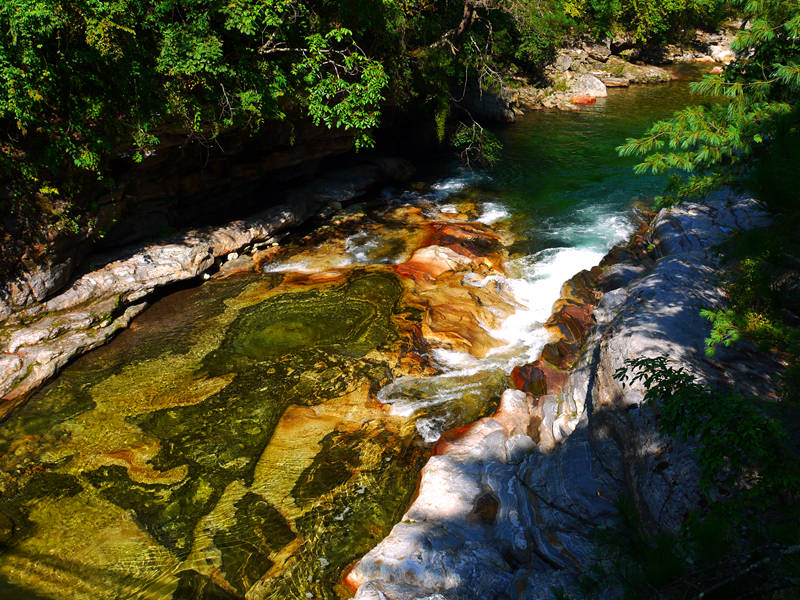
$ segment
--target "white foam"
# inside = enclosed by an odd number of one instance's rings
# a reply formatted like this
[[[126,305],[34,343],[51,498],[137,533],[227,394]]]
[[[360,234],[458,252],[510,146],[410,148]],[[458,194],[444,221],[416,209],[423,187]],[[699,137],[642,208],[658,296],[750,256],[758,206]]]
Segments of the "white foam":
[[[310,273],[319,269],[306,262],[301,260],[287,260],[285,261],[276,261],[264,266],[263,271],[267,273],[274,272],[291,272]]]
[[[438,441],[442,434],[448,427],[448,418],[442,415],[431,417],[423,417],[418,419],[415,424],[416,430],[425,443],[434,443]]]
[[[485,202],[482,206],[482,211],[476,220],[481,223],[489,225],[508,218],[511,216],[509,210],[501,204],[496,202]]]
[[[448,406],[459,401],[467,392],[474,392],[482,386],[473,379],[476,374],[500,371],[507,373],[514,367],[534,361],[551,337],[544,324],[551,314],[553,304],[559,299],[564,282],[582,270],[590,268],[599,263],[606,249],[618,241],[622,231],[631,231],[627,220],[622,219],[618,222],[620,231],[607,228],[612,235],[603,242],[597,240],[593,247],[563,247],[546,249],[534,254],[512,260],[507,263],[508,276],[496,275],[481,277],[473,273],[465,275],[462,283],[478,287],[494,285],[518,305],[518,309],[502,321],[499,327],[487,330],[494,337],[507,343],[490,351],[487,357],[480,360],[466,353],[440,348],[432,350],[432,357],[443,370],[441,375],[429,378],[401,377],[379,391],[378,397],[381,402],[391,405],[392,414],[408,417],[434,410],[436,414],[420,416],[416,424],[417,431],[425,442],[434,443],[457,419]],[[464,377],[473,377],[472,381],[464,382]]]
[[[345,241],[345,249],[355,263],[371,263],[370,254],[376,250],[379,246],[379,238],[375,237],[370,237],[370,233],[366,232],[360,232],[349,237]]]
[[[590,248],[604,253],[612,246],[628,239],[635,229],[629,215],[616,211],[611,207],[604,207],[600,206],[581,209],[576,210],[571,223],[549,222],[549,230],[545,233],[553,238],[564,241],[574,247],[583,248]]]
[[[462,176],[449,178],[431,185],[431,189],[434,195],[441,198],[454,194],[466,188],[470,182],[469,178]]]

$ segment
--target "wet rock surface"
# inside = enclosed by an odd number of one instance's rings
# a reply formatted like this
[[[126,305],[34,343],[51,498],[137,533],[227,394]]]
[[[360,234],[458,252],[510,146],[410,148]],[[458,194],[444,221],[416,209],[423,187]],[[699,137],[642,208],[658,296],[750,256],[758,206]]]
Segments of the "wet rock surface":
[[[711,360],[704,356],[704,342],[709,326],[699,315],[700,308],[723,306],[725,298],[719,286],[720,259],[714,248],[737,230],[766,226],[770,220],[754,200],[722,194],[701,205],[687,205],[658,213],[647,231],[640,230],[628,246],[614,249],[601,266],[578,276],[565,285],[552,322],[557,344],[568,342],[557,366],[545,358],[515,370],[511,379],[520,390],[506,391],[494,416],[443,434],[423,472],[417,497],[390,535],[363,557],[346,577],[358,600],[478,599],[491,597],[552,598],[555,589],[572,590],[579,574],[596,560],[593,532],[616,519],[615,500],[623,493],[632,498],[648,526],[676,530],[701,498],[697,486],[699,471],[692,458],[692,445],[659,436],[652,407],[644,405],[641,383],[622,388],[612,375],[628,358],[668,354],[688,370],[709,382],[742,383],[734,367],[743,357]],[[746,385],[767,394],[774,386],[775,365],[750,374]],[[653,257],[646,250],[651,240],[656,249]]]
[[[143,310],[155,291],[166,286],[195,279],[220,267],[227,273],[250,270],[253,264],[237,254],[275,243],[275,239],[305,222],[333,203],[351,200],[381,181],[408,174],[400,160],[383,159],[371,164],[353,168],[332,178],[314,182],[289,194],[285,204],[275,206],[243,220],[234,221],[222,226],[187,231],[158,242],[126,249],[109,256],[97,256],[90,259],[97,267],[73,281],[63,292],[48,298],[69,274],[57,268],[39,272],[9,283],[0,310],[6,321],[0,332],[0,420],[37,388],[77,356],[104,343]]]
[[[0,581],[48,597],[115,598],[139,595],[148,598],[334,598],[346,596],[340,574],[388,533],[412,498],[420,470],[431,451],[415,425],[433,409],[403,412],[377,396],[390,381],[415,381],[415,398],[442,368],[430,358],[433,347],[482,356],[499,344],[488,329],[513,310],[514,297],[500,285],[477,287],[465,281],[502,275],[507,256],[505,235],[475,220],[480,210],[466,201],[445,214],[424,198],[418,202],[351,204],[308,233],[246,254],[226,245],[228,269],[220,269],[203,285],[179,291],[160,299],[109,344],[74,362],[0,425]],[[492,413],[505,381],[505,372],[476,374],[456,407],[435,405],[443,427],[456,428]],[[16,335],[16,350],[45,346],[54,323]],[[476,519],[486,523],[501,518],[496,501],[489,495],[476,505]],[[516,430],[514,440],[498,449],[506,457],[520,457],[529,446]],[[513,419],[497,417],[496,427],[510,427]],[[72,313],[77,328],[92,321]]]

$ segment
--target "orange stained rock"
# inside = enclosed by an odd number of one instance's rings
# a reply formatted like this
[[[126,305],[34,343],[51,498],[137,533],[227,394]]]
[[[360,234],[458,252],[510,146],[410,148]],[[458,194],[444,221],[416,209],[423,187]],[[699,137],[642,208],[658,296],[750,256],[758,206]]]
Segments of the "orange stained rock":
[[[567,382],[569,376],[568,372],[557,368],[541,359],[531,363],[515,367],[511,374],[511,379],[515,388],[531,394],[536,397],[547,394],[558,394]]]
[[[188,471],[186,464],[166,471],[157,470],[150,465],[154,449],[148,444],[136,444],[136,445],[107,452],[97,464],[122,466],[126,469],[131,480],[139,483],[152,484],[171,484],[178,483],[186,477]]]
[[[553,312],[550,318],[546,321],[545,326],[550,332],[569,341],[582,341],[594,324],[593,313],[593,306],[589,304],[575,304],[569,301],[561,299],[556,304]]]
[[[488,331],[498,327],[502,319],[513,313],[515,309],[512,299],[507,296],[501,287],[490,285],[479,287],[463,284],[463,273],[447,272],[434,279],[405,279],[406,301],[411,305],[424,311],[420,332],[425,341],[443,345],[451,349],[470,353],[477,357],[484,357],[490,349],[503,344]]]
[[[431,222],[428,226],[430,232],[427,241],[429,245],[435,245],[442,244],[447,245],[458,242],[470,242],[486,247],[493,246],[495,247],[502,242],[502,237],[495,231],[480,223],[448,222]]]
[[[443,433],[435,444],[432,451],[432,456],[437,456],[447,454],[456,445],[458,441],[470,432],[480,421],[475,422],[448,430]]]
[[[286,251],[286,249],[277,245],[260,250],[255,251],[252,256],[254,262],[259,270],[266,264],[275,260],[278,256]]]
[[[578,105],[588,105],[595,104],[597,100],[596,96],[584,95],[575,95],[577,96],[570,97],[569,100],[572,103]]]
[[[458,253],[447,247],[435,245],[431,245],[416,250],[407,262],[397,266],[396,272],[400,275],[409,276],[414,279],[418,278],[416,274],[428,275],[434,279],[448,271],[466,271],[473,263],[472,259]]]

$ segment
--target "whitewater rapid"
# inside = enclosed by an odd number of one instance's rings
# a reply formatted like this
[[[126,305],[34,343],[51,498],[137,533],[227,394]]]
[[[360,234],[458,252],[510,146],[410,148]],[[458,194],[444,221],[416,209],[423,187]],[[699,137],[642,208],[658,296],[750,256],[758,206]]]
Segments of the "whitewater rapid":
[[[378,400],[391,406],[392,413],[407,417],[419,415],[415,426],[425,442],[434,443],[457,419],[458,400],[466,395],[480,393],[488,381],[496,381],[499,375],[508,375],[514,367],[536,360],[551,336],[544,326],[565,282],[580,271],[597,265],[611,247],[628,239],[633,232],[633,221],[630,213],[621,213],[616,205],[601,205],[578,209],[571,214],[568,221],[552,219],[544,221],[532,234],[554,245],[533,253],[513,258],[506,263],[506,275],[477,276],[473,273],[465,275],[463,285],[479,287],[490,285],[498,286],[517,309],[497,327],[481,324],[501,345],[492,349],[486,357],[479,359],[467,353],[438,348],[432,349],[431,358],[442,371],[439,375],[424,378],[400,377],[378,391]],[[458,194],[487,176],[461,174],[433,184],[427,198],[435,203],[439,211],[446,214],[460,212],[457,206]],[[514,222],[513,210],[496,197],[478,201],[469,198],[479,211],[476,221],[501,228]]]

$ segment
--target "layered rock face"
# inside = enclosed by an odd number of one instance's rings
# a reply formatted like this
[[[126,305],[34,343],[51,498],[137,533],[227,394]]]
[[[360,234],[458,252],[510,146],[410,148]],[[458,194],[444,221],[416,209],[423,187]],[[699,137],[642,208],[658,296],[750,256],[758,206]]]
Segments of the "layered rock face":
[[[598,559],[593,540],[597,528],[612,523],[616,517],[615,500],[624,495],[631,498],[647,526],[676,530],[701,498],[697,488],[699,471],[692,458],[692,445],[660,437],[653,408],[643,404],[643,387],[637,383],[623,389],[613,374],[629,358],[666,354],[704,381],[737,383],[744,379],[734,366],[749,363],[731,354],[714,361],[705,358],[704,342],[709,326],[699,315],[700,309],[724,305],[724,295],[719,286],[720,258],[713,248],[737,230],[765,226],[769,219],[754,200],[720,196],[703,205],[694,204],[660,212],[649,227],[653,257],[643,260],[636,244],[611,251],[619,259],[573,279],[565,288],[551,324],[559,330],[553,343],[564,351],[517,370],[512,380],[528,390],[506,390],[496,414],[442,436],[434,456],[423,469],[417,498],[388,537],[366,555],[345,577],[357,600],[454,600],[503,597],[525,599],[553,597],[554,589],[572,590],[577,575]],[[751,392],[771,389],[770,367],[746,372]],[[576,280],[590,279],[603,296],[576,298]]]
[[[241,253],[269,246],[281,235],[307,221],[325,207],[360,196],[377,183],[408,176],[410,170],[400,161],[385,159],[337,173],[335,177],[316,180],[287,194],[283,203],[243,220],[234,221],[221,226],[187,231],[157,242],[123,250],[111,256],[98,256],[89,260],[99,267],[78,278],[62,292],[53,296],[53,291],[63,283],[60,271],[44,271],[30,274],[8,283],[6,293],[0,296],[0,318],[7,319],[0,334],[0,420],[40,385],[51,377],[73,358],[102,344],[146,307],[147,299],[158,289],[174,283],[195,279]]]

